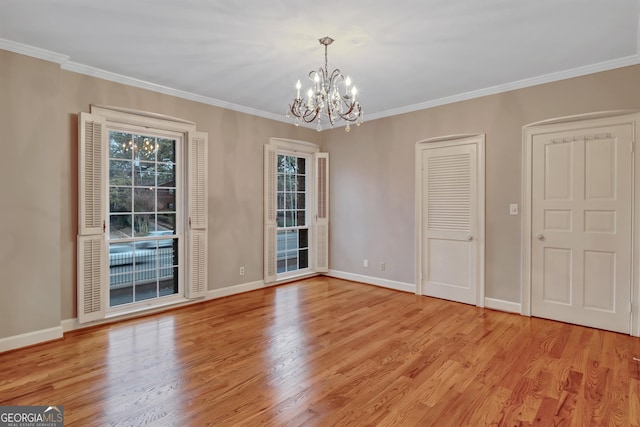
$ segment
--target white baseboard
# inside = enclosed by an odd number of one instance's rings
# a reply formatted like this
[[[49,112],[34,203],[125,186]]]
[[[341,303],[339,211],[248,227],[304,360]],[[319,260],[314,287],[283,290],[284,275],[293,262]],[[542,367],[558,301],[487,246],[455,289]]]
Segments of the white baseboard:
[[[395,281],[379,278],[344,272],[334,270],[330,270],[326,275],[332,277],[353,281],[360,282],[396,290],[405,292],[414,293],[416,289],[414,284]]]
[[[63,338],[63,329],[61,325],[56,327],[35,331],[13,336],[2,338],[0,340],[0,352],[3,352],[19,348],[37,344],[56,339]]]
[[[521,304],[513,302],[497,299],[485,297],[485,308],[514,313],[521,314]]]
[[[264,282],[262,280],[253,282],[231,286],[219,289],[209,290],[204,299],[188,300],[183,301],[171,306],[156,307],[144,312],[144,314],[151,314],[155,312],[159,312],[181,305],[187,305],[228,296],[250,291],[264,287]],[[64,333],[78,329],[96,325],[110,323],[116,320],[123,320],[141,314],[138,312],[112,318],[108,318],[98,321],[85,324],[80,324],[77,318],[66,319],[61,321],[61,328]]]
[[[62,320],[61,325],[62,328],[64,333],[77,329],[79,329],[83,326],[79,323],[77,318],[70,318],[72,319],[68,319]]]
[[[219,289],[208,290],[205,300],[215,299],[242,293],[252,291],[258,289],[264,288],[265,286],[264,282],[262,280],[258,281],[242,284],[240,284]]]

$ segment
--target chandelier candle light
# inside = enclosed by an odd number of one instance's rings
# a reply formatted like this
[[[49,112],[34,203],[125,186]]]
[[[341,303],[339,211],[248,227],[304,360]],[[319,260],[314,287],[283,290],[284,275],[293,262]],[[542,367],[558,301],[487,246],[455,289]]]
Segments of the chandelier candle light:
[[[299,79],[296,84],[297,94],[286,115],[287,117],[294,116],[296,127],[300,124],[301,120],[307,123],[317,120],[317,130],[322,131],[321,120],[328,120],[331,127],[341,119],[347,122],[345,130],[350,132],[350,123],[354,122],[359,126],[363,121],[363,115],[360,103],[356,100],[357,88],[353,86],[349,75],[345,78],[338,68],[330,74],[328,73],[327,58],[327,48],[334,40],[328,36],[319,39],[320,44],[324,46],[325,52],[325,62],[324,67],[310,72],[309,77],[312,83],[312,87],[308,89],[306,99],[300,96],[301,83]]]

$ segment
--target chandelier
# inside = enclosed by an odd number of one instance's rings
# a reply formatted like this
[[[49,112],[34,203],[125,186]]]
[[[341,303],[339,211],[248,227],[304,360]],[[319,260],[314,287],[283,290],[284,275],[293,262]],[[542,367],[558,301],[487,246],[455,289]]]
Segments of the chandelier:
[[[301,122],[310,123],[317,120],[316,130],[322,131],[322,120],[328,121],[331,127],[339,120],[347,121],[345,131],[350,132],[350,123],[354,122],[359,126],[363,121],[363,114],[360,104],[356,99],[357,89],[353,86],[349,75],[345,78],[338,68],[329,74],[327,64],[327,48],[334,40],[328,36],[319,39],[320,44],[324,46],[325,52],[325,63],[323,68],[309,72],[309,78],[312,82],[305,99],[300,96],[301,83],[299,79],[296,84],[297,94],[287,112],[286,117],[295,116],[294,124],[298,126]]]

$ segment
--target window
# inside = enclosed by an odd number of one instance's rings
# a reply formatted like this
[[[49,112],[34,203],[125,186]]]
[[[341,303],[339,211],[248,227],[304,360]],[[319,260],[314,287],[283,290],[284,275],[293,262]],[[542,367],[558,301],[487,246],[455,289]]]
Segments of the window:
[[[143,134],[121,130],[109,130],[109,216],[107,235],[109,246],[109,307],[133,303],[145,300],[182,294],[182,267],[179,263],[179,252],[182,229],[180,220],[183,213],[181,183],[180,156],[182,145],[182,135],[153,136],[148,130]]]
[[[202,296],[206,293],[206,227],[207,223],[206,184],[207,134],[196,132],[194,123],[148,113],[92,106],[92,114],[80,113],[78,277],[78,318],[81,323],[100,319],[112,314],[128,312]]]
[[[309,265],[309,230],[306,207],[308,194],[306,166],[310,156],[301,156],[278,154],[277,159],[277,266],[277,274],[307,269]]]
[[[264,179],[265,193],[265,263],[264,282],[269,283],[315,272],[328,272],[328,154],[318,152],[318,147],[309,143],[277,139],[273,139],[265,147],[265,175]]]

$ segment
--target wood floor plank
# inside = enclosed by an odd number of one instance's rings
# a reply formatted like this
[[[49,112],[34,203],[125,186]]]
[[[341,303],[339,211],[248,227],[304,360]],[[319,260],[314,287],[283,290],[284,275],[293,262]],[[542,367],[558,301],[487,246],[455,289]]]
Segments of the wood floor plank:
[[[324,425],[391,426],[560,426],[587,425],[640,426],[640,361],[639,338],[546,320],[529,318],[332,278],[317,277],[159,313],[155,315],[66,333],[64,339],[0,354],[0,405],[64,405],[67,426],[255,426]]]

